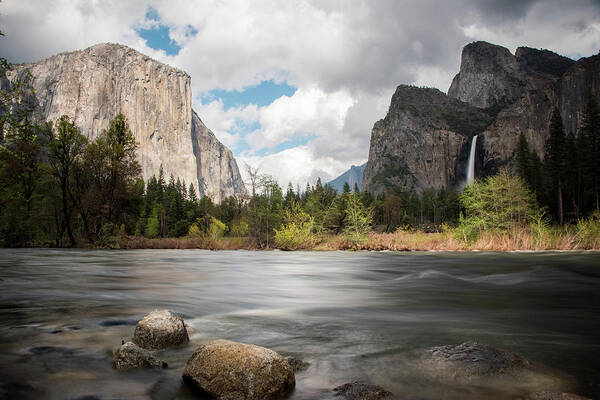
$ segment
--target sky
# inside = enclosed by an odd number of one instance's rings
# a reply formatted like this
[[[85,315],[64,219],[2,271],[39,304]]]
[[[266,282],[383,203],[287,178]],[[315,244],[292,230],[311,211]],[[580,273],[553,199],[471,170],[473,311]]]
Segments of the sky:
[[[394,90],[400,84],[434,87],[446,92],[459,67],[462,47],[472,41],[483,40],[504,46],[513,52],[520,46],[549,49],[575,59],[599,53],[600,47],[600,0],[471,0],[435,1],[419,0],[312,0],[294,1],[258,0],[127,0],[0,0],[0,29],[6,36],[0,40],[0,55],[15,63],[36,61],[61,52],[82,49],[101,42],[115,42],[129,46],[160,61],[184,70],[191,76],[194,108],[202,120],[234,154],[244,177],[246,163],[278,178],[281,185],[313,183],[319,176],[325,183],[355,165],[367,162],[372,125],[385,116]]]

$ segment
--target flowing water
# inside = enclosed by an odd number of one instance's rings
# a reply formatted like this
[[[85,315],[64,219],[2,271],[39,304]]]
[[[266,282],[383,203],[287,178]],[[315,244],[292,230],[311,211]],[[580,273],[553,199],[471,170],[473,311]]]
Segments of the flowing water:
[[[101,250],[4,250],[0,252],[0,398],[100,399],[171,398],[191,398],[191,394],[181,383],[181,370],[196,346],[218,337],[262,346],[309,361],[310,368],[296,374],[296,390],[290,399],[331,399],[333,387],[357,378],[379,384],[406,399],[514,398],[501,391],[492,393],[468,386],[432,384],[418,377],[406,355],[417,349],[474,340],[507,349],[572,375],[579,381],[580,393],[600,399],[600,255],[596,253],[463,253],[271,252],[176,250],[105,251]],[[167,308],[181,315],[193,329],[190,345],[158,354],[169,363],[169,369],[117,371],[111,367],[111,350],[132,335],[136,321],[154,308]]]
[[[472,139],[470,151],[467,166],[466,182],[468,185],[472,184],[475,178],[475,161],[477,141],[477,134]]]

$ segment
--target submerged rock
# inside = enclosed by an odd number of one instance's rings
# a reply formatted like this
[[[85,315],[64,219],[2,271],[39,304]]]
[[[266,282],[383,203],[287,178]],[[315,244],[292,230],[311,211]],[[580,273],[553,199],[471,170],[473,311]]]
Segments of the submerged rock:
[[[288,362],[276,352],[259,346],[234,342],[226,340],[216,340],[197,349],[188,361],[183,373],[183,381],[193,389],[221,400],[232,400],[245,399],[262,400],[279,399],[293,391],[295,384],[294,371]]]
[[[535,393],[531,396],[531,400],[592,400],[584,397],[570,393],[561,392],[553,391],[541,391]]]
[[[572,377],[560,372],[533,362],[516,353],[475,342],[468,342],[457,345],[451,345],[434,347],[426,350],[421,354],[420,367],[426,375],[444,382],[458,382],[466,384],[472,384],[510,387],[532,393],[543,393],[540,391],[555,391],[559,393],[572,390],[575,385]]]
[[[307,369],[310,365],[310,363],[294,357],[292,356],[288,356],[284,358],[292,368],[294,372],[294,373],[303,371]]]
[[[168,366],[166,362],[156,359],[149,351],[142,348],[131,342],[126,342],[117,349],[114,353],[114,359],[113,364],[116,369],[121,370],[125,370],[133,368],[165,368]]]
[[[365,383],[360,381],[354,381],[337,387],[333,389],[336,393],[337,396],[343,396],[348,400],[390,400],[394,397],[392,393],[379,386]]]
[[[530,361],[515,353],[474,342],[467,342],[454,346],[450,345],[434,347],[426,350],[425,360],[432,367],[446,370],[452,369],[456,376],[467,378],[495,375],[516,372],[528,367],[531,365]]]
[[[142,320],[137,323],[134,333],[133,342],[142,347],[148,349],[161,349],[189,343],[189,338],[184,321],[179,317],[167,310],[154,310],[145,316]]]

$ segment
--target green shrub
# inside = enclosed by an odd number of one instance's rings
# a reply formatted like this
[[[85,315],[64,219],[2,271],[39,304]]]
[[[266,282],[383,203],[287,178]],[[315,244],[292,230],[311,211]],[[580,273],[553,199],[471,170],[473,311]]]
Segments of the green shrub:
[[[496,175],[489,177],[483,181],[478,181],[466,187],[460,197],[461,205],[465,208],[466,216],[459,222],[466,225],[463,230],[472,231],[474,226],[480,231],[506,232],[520,228],[526,228],[539,215],[540,211],[531,192],[522,178],[509,174],[507,170],[503,169]]]
[[[211,216],[211,219],[209,224],[208,229],[207,235],[210,239],[215,240],[222,238],[227,230],[226,224],[216,218]]]
[[[230,231],[229,229],[230,236],[235,237],[244,237],[248,235],[249,231],[249,225],[247,221],[243,219],[237,219],[231,222],[231,224]]]
[[[278,247],[285,250],[293,250],[311,248],[315,246],[318,241],[317,235],[313,234],[314,223],[314,219],[300,208],[297,204],[293,203],[290,209],[286,210],[284,217],[284,225],[279,229],[274,229],[275,233],[275,242]]]
[[[583,219],[580,219],[577,224],[577,235],[582,242],[583,245],[587,248],[591,248],[596,249],[600,248],[600,211],[596,210],[587,220]]]
[[[188,231],[188,236],[192,237],[193,238],[198,238],[203,236],[203,232],[202,231],[197,223],[192,223]]]
[[[469,219],[465,218],[462,213],[459,216],[459,223],[457,227],[453,230],[454,238],[457,240],[470,244],[477,240],[481,231],[481,222],[473,218]]]
[[[346,216],[344,220],[344,233],[353,243],[357,244],[365,241],[367,233],[371,230],[371,226],[373,221],[373,214],[372,209],[366,208],[360,199],[357,195],[351,194],[348,199],[346,210]]]
[[[102,227],[99,235],[97,240],[94,244],[98,247],[107,248],[118,248],[118,237],[120,232],[116,225],[110,222],[106,222]]]

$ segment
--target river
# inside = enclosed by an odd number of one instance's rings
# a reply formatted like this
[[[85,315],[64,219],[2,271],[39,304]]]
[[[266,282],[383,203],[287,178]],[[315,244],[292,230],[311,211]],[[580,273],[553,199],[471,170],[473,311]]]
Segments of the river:
[[[415,378],[403,356],[416,349],[473,340],[518,352],[528,358],[564,371],[579,380],[581,394],[600,399],[600,254],[587,252],[549,253],[430,253],[322,252],[269,252],[181,250],[143,250],[121,251],[97,250],[1,249],[0,260],[0,398],[42,399],[191,398],[191,394],[181,383],[181,370],[197,345],[219,338],[260,345],[310,362],[308,370],[296,374],[296,390],[290,399],[332,399],[332,387],[360,378],[380,385],[407,399],[454,399],[483,398],[476,388],[429,386]],[[111,367],[112,349],[132,336],[135,324],[146,312],[162,307],[181,315],[193,329],[189,346],[159,353],[169,364],[169,369],[117,371]]]

